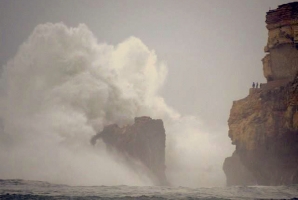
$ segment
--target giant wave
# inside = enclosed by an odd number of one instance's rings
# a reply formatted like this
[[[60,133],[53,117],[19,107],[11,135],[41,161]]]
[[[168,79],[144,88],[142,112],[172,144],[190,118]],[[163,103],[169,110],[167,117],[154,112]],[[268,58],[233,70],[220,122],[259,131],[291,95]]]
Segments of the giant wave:
[[[168,69],[163,62],[159,62],[154,51],[149,49],[141,40],[132,36],[116,46],[98,42],[96,38],[86,25],[82,24],[74,28],[69,28],[62,23],[45,23],[37,26],[31,35],[20,47],[16,55],[3,68],[0,80],[0,115],[1,123],[0,146],[0,177],[4,179],[15,179],[37,180],[74,185],[152,185],[151,179],[134,171],[122,163],[120,159],[106,152],[103,144],[92,147],[89,139],[106,125],[115,123],[121,126],[132,122],[134,117],[146,115],[164,120],[167,136],[166,162],[168,179],[173,185],[196,186],[206,186],[223,185],[225,180],[221,167],[224,158],[231,153],[231,149],[227,149],[228,139],[222,139],[220,135],[204,131],[203,124],[197,116],[182,116],[172,108],[168,106],[160,94],[163,84],[166,79]]]

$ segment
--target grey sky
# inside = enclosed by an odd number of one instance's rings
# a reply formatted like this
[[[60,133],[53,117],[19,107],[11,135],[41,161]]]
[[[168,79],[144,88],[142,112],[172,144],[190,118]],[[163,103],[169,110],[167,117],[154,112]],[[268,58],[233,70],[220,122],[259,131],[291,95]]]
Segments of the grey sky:
[[[270,7],[274,10],[278,5],[292,1],[284,0],[169,0],[152,0],[148,1],[132,0],[108,0],[104,1],[98,0],[60,0],[0,0],[0,66],[4,64],[15,55],[18,47],[30,34],[37,24],[49,22],[63,22],[68,26],[76,26],[80,23],[85,23],[96,36],[99,42],[105,42],[115,45],[132,35],[138,37],[151,49],[155,50],[159,60],[166,61],[169,71],[167,82],[161,92],[167,103],[183,114],[192,114],[200,116],[208,126],[213,128],[225,126],[233,100],[245,97],[252,82],[264,82],[261,60],[264,56],[263,48],[267,39],[267,31],[265,27],[265,16]]]

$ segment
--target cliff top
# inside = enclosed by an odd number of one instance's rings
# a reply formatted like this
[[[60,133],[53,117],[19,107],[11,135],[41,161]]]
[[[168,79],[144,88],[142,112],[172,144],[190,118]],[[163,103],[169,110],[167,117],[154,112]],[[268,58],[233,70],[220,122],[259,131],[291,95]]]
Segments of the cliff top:
[[[279,8],[272,10],[268,11],[266,17],[266,22],[268,25],[275,24],[285,21],[292,20],[297,20],[298,23],[298,2],[291,2],[293,3],[284,4],[277,7]]]

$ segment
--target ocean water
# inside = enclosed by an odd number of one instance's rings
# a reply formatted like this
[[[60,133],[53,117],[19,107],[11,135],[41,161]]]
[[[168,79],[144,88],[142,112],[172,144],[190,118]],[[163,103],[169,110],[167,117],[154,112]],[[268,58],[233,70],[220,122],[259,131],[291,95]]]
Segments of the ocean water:
[[[15,179],[11,179],[7,180],[0,180],[0,199],[60,199],[58,200],[67,199],[116,199],[185,199],[209,199],[207,200],[227,199],[231,200],[242,199],[298,199],[298,185],[284,186],[254,186],[246,187],[242,186],[232,187],[221,187],[199,188],[174,187],[158,186],[128,186],[124,185],[114,186],[73,186],[54,184],[38,181],[31,181]]]
[[[225,180],[222,165],[224,159],[232,154],[234,149],[225,131],[209,131],[199,116],[184,116],[167,104],[160,93],[166,79],[168,69],[164,62],[158,60],[154,50],[149,49],[139,38],[131,37],[115,46],[99,42],[86,25],[81,24],[77,27],[68,27],[62,23],[45,23],[37,26],[29,37],[20,47],[16,55],[3,68],[0,79],[0,179],[0,199],[293,199],[298,196],[297,186],[265,187],[261,186],[249,187],[201,187],[209,185],[223,185]],[[128,185],[151,185],[152,181],[142,173],[131,169],[116,156],[107,151],[104,145],[90,146],[90,139],[107,125],[116,124],[122,126],[132,123],[136,116],[149,116],[155,119],[162,119],[166,130],[166,156],[167,176],[172,184],[186,186],[199,185],[199,188],[177,187],[126,186]],[[95,186],[74,186],[51,184],[47,182],[78,185],[97,185]],[[16,177],[27,180],[12,179]],[[48,182],[28,180],[43,180]]]

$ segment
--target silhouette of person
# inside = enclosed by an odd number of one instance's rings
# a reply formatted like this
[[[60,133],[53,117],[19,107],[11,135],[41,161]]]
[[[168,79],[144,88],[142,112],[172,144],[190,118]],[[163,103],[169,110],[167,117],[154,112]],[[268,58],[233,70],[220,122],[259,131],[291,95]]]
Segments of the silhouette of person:
[[[258,88],[258,81],[256,84],[256,88]]]
[[[252,87],[255,88],[255,83],[253,81]]]

